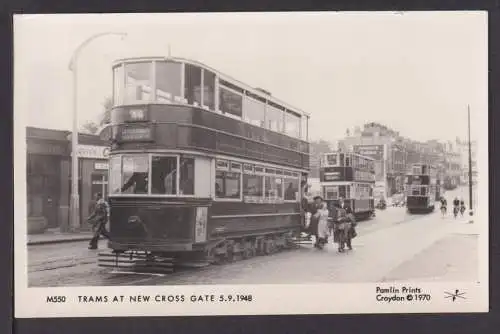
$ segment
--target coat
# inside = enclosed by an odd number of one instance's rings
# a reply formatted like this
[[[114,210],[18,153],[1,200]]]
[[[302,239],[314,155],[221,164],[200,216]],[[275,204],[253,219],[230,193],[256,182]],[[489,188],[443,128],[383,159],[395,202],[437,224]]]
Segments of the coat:
[[[329,213],[327,209],[320,209],[322,210],[318,210],[316,215],[318,216],[318,237],[321,238],[327,238],[329,234],[328,221],[328,215]]]

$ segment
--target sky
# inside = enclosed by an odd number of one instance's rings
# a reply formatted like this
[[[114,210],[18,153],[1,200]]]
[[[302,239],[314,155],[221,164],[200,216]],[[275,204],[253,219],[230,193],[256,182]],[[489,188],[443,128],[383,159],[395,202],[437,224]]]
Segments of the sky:
[[[170,45],[172,56],[194,59],[252,86],[265,88],[278,98],[309,113],[311,117],[309,131],[311,139],[338,140],[349,130],[368,122],[379,122],[414,140],[454,140],[457,136],[465,138],[467,133],[467,104],[471,106],[472,138],[478,131],[478,116],[487,114],[487,15],[483,12],[321,13],[144,14],[65,14],[16,16],[14,20],[15,120],[25,121],[28,126],[70,130],[72,123],[72,75],[67,66],[77,46],[93,34],[111,31],[127,33],[127,37],[107,36],[95,40],[82,50],[77,63],[78,69],[77,86],[79,125],[89,120],[97,120],[103,109],[102,103],[112,92],[111,62],[119,58],[138,56],[166,56]]]

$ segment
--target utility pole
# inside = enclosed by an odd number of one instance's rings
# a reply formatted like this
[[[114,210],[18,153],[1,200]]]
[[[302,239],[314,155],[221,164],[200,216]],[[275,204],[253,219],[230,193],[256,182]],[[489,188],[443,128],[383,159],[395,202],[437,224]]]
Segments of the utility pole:
[[[471,145],[470,124],[470,107],[468,104],[468,154],[469,174],[469,209],[470,221],[468,222],[472,223],[473,222],[472,218],[473,214],[472,190],[473,183],[472,174],[472,158]]]

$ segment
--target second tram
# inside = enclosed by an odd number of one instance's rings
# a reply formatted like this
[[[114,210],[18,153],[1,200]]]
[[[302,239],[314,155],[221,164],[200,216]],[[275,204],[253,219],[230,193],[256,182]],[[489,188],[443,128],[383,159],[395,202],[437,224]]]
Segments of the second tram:
[[[409,213],[424,212],[432,212],[435,208],[435,203],[441,196],[440,182],[438,178],[438,173],[435,166],[427,164],[413,164],[410,168],[409,172],[406,176],[405,184],[406,202],[407,209]]]
[[[207,263],[230,259],[235,255],[246,257],[274,252],[287,244],[291,234],[300,231],[302,184],[306,184],[309,171],[308,114],[277,99],[264,90],[253,88],[196,61],[178,58],[152,57],[119,60],[113,65],[114,89],[114,107],[111,112],[110,192],[109,196],[111,241],[107,244],[114,252],[100,254],[100,266],[116,267],[142,264],[150,270],[154,266],[168,270],[177,261],[201,260]]]
[[[320,180],[323,197],[330,209],[333,205],[346,206],[350,206],[354,214],[357,219],[366,219],[373,216],[374,208],[374,201],[373,190],[375,182],[375,170],[374,159],[354,153],[333,152],[324,154],[320,160]]]

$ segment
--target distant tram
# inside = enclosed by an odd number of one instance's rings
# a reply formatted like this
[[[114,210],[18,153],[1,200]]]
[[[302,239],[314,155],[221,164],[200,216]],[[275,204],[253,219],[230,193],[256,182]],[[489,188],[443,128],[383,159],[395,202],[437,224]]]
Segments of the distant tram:
[[[293,234],[300,230],[302,214],[300,204],[303,190],[301,185],[306,184],[309,171],[308,114],[277,99],[264,90],[251,87],[198,62],[186,59],[157,57],[118,60],[113,66],[114,106],[111,112],[111,143],[109,181],[110,226],[111,240],[107,245],[114,252],[100,254],[99,265],[106,267],[143,267],[168,270],[178,261],[204,261],[210,263],[233,259],[236,254],[245,257],[261,254],[269,254],[285,246]]]
[[[356,218],[361,219],[366,219],[372,216],[374,211],[374,199],[373,190],[375,182],[375,168],[374,159],[354,153],[333,152],[325,154],[320,158],[320,180],[323,197],[329,208],[340,203],[341,199],[344,204],[351,207]]]
[[[432,212],[435,208],[435,202],[439,200],[441,196],[441,187],[436,167],[428,164],[413,164],[410,169],[410,173],[406,175],[405,185],[406,203],[408,212],[412,213],[419,212]]]

